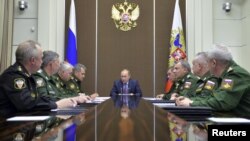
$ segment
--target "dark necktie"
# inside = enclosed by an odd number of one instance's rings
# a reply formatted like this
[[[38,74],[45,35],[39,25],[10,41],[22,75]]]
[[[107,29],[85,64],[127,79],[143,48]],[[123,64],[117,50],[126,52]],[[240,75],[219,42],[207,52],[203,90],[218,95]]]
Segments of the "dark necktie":
[[[128,91],[128,87],[127,83],[123,83],[123,94],[128,94],[129,92]],[[127,105],[128,103],[128,95],[124,95],[122,96],[123,98],[123,103]]]
[[[121,93],[126,94],[128,93],[127,83],[123,83],[123,92]]]

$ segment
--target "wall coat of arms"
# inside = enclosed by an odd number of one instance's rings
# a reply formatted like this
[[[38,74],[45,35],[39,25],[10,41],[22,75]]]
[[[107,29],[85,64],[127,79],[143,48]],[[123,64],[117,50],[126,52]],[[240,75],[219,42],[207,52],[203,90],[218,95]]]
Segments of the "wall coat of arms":
[[[112,6],[112,9],[111,14],[112,14],[111,18],[113,19],[116,26],[116,28],[117,28],[123,31],[128,31],[132,29],[132,28],[137,26],[136,20],[138,19],[139,15],[139,7],[138,5],[134,3],[130,3],[125,0],[123,3],[117,3]]]

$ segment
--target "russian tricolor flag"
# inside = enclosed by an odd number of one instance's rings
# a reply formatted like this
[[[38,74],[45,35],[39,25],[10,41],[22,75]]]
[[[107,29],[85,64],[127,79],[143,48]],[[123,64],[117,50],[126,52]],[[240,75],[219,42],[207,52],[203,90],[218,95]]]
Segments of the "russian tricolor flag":
[[[70,13],[69,17],[69,21],[68,38],[68,42],[66,50],[66,59],[69,63],[73,65],[77,64],[77,59],[78,61],[77,54],[77,42],[76,25],[76,20],[75,9],[75,5],[74,0],[71,0]]]

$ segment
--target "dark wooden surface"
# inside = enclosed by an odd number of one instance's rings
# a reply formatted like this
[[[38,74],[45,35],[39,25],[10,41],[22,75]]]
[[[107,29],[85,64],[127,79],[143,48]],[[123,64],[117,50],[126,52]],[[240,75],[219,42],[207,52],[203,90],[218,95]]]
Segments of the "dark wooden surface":
[[[63,135],[58,133],[73,124],[77,124],[76,133],[76,139],[80,141],[169,141],[171,137],[172,132],[172,128],[170,124],[178,124],[178,127],[182,126],[185,127],[189,123],[164,110],[153,105],[149,102],[143,99],[137,97],[131,96],[128,104],[124,104],[119,97],[115,100],[114,99],[110,99],[98,105],[92,105],[92,107],[87,107],[90,109],[72,116],[68,115],[57,115],[54,113],[35,112],[37,113],[34,115],[51,115],[51,118],[48,120],[36,122],[35,121],[25,122],[8,122],[4,119],[0,119],[0,140],[12,140],[16,139],[20,137],[24,140],[52,140],[57,139],[61,137],[63,140]],[[38,127],[42,127],[40,126],[44,127],[39,131]],[[68,116],[71,116],[65,120],[64,118]],[[30,115],[29,113],[24,115]]]
[[[125,106],[117,107],[112,99],[111,99],[99,105],[86,114],[86,120],[83,125],[78,126],[77,131],[77,140],[82,141],[96,141],[94,140],[101,141],[146,141],[144,140],[151,141],[155,140],[158,141],[166,141],[170,140],[170,133],[168,117],[168,113],[165,111],[157,107],[154,107],[151,103],[144,100],[140,100],[137,107],[128,108]]]

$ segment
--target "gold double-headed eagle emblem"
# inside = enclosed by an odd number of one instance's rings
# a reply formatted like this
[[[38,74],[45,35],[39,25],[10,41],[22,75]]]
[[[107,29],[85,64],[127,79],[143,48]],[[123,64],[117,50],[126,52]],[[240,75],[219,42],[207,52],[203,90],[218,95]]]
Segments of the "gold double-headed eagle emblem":
[[[117,28],[123,31],[128,31],[132,29],[132,27],[136,27],[137,25],[136,20],[138,19],[139,15],[139,7],[138,5],[134,3],[130,3],[126,0],[122,3],[117,3],[112,6],[112,19],[113,19],[116,26],[116,28]]]

